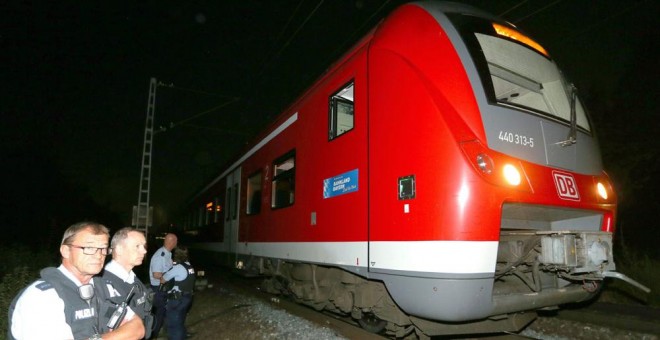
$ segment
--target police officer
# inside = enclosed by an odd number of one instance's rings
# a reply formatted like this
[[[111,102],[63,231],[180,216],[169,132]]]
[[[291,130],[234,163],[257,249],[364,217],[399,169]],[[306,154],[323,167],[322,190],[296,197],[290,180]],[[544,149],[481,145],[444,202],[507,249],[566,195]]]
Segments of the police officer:
[[[111,314],[124,303],[130,307],[130,310],[137,314],[143,321],[145,329],[145,338],[149,338],[152,330],[153,322],[153,316],[151,313],[153,294],[152,290],[143,284],[132,270],[136,266],[141,265],[147,252],[147,244],[146,239],[143,233],[133,228],[128,227],[121,229],[114,234],[111,241],[112,259],[106,266],[102,276],[104,283],[108,289],[109,299],[112,303],[110,311],[105,313]],[[110,328],[106,324],[104,330]]]
[[[152,338],[157,338],[164,321],[166,312],[166,292],[159,290],[162,274],[172,268],[172,255],[171,251],[177,246],[177,235],[170,233],[165,235],[163,246],[155,252],[151,259],[149,272],[151,288],[154,293],[154,299],[153,303],[155,318],[152,334]]]
[[[195,271],[189,262],[188,251],[186,247],[180,246],[175,249],[173,260],[175,264],[172,269],[164,273],[161,279],[163,283],[173,280],[173,286],[167,293],[167,306],[166,321],[168,340],[181,340],[192,335],[187,333],[185,325],[185,321],[187,313],[191,305],[196,276]]]
[[[105,258],[110,251],[108,247],[109,233],[105,226],[91,222],[80,222],[69,227],[64,233],[60,248],[62,263],[58,268],[46,268],[41,271],[41,278],[28,286],[15,298],[9,309],[9,339],[101,339],[101,325],[108,321],[98,312],[104,307],[105,299],[103,285],[99,277],[93,277],[102,270]],[[144,327],[141,319],[127,316],[122,324],[111,333],[102,335],[107,339],[141,339],[144,335]]]

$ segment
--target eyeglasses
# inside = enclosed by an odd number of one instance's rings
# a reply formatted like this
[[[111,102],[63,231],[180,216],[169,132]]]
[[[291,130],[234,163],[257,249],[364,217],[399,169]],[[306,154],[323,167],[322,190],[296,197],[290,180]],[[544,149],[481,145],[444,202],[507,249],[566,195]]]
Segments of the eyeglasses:
[[[83,253],[83,254],[90,255],[94,255],[98,253],[100,251],[102,256],[103,255],[107,255],[111,253],[113,249],[109,248],[88,247],[79,246],[71,244],[67,244],[68,246],[76,248],[82,249]]]

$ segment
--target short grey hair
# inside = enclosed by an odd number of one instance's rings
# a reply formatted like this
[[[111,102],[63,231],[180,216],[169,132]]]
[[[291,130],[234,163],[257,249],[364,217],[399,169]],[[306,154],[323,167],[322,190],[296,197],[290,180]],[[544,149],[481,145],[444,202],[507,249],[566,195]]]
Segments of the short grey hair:
[[[94,235],[99,235],[104,234],[109,237],[109,231],[107,227],[101,224],[95,222],[83,221],[74,224],[70,226],[65,230],[62,240],[61,245],[69,245],[73,240],[78,233],[86,229],[90,229]]]
[[[116,232],[111,239],[110,248],[115,249],[116,246],[121,243],[125,241],[128,237],[129,233],[133,232],[137,232],[142,233],[142,232],[132,227],[124,227]]]

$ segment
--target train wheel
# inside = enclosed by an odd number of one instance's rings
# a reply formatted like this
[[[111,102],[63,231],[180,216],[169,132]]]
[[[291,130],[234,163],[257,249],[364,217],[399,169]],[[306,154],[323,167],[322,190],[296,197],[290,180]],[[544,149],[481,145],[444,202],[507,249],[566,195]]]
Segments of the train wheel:
[[[387,325],[387,321],[378,318],[372,313],[365,313],[362,317],[358,322],[362,328],[372,333],[379,333],[383,331]]]

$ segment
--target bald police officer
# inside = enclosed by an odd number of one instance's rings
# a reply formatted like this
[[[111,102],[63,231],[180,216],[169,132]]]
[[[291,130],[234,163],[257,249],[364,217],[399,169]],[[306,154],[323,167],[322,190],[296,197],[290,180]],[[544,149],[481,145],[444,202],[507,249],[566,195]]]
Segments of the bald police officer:
[[[152,338],[157,338],[165,318],[166,310],[167,292],[163,291],[159,291],[160,280],[164,273],[173,267],[172,258],[172,251],[177,245],[177,236],[171,232],[165,235],[163,246],[155,252],[151,259],[149,272],[151,288],[154,293],[154,299],[153,303],[155,317],[153,330],[152,333]]]

